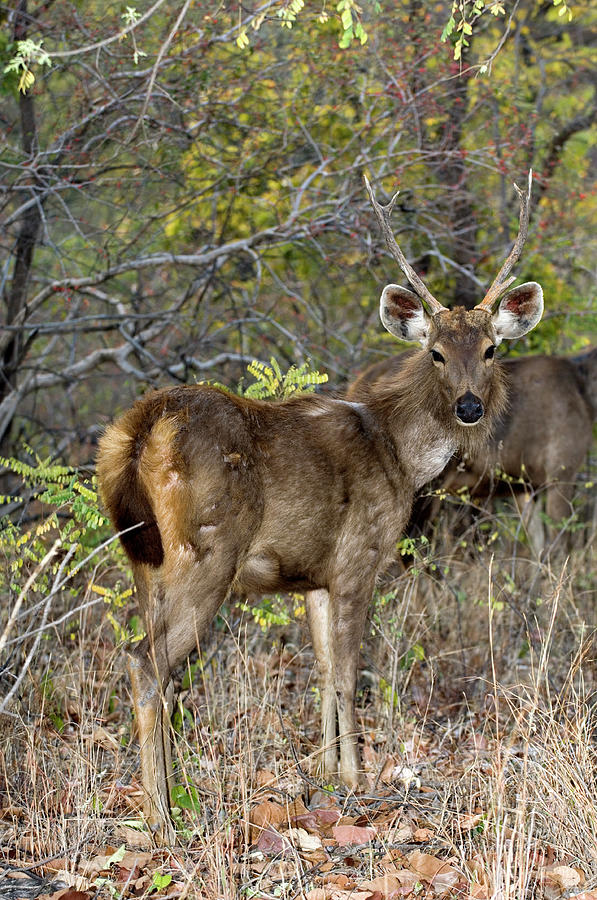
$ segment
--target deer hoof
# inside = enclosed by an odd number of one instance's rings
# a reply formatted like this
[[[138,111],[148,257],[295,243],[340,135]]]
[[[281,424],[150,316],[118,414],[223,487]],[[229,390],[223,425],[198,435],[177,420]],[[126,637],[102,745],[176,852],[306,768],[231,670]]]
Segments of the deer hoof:
[[[360,793],[370,789],[369,781],[364,773],[354,771],[356,772],[345,772],[341,774],[341,781],[348,789],[355,793]]]

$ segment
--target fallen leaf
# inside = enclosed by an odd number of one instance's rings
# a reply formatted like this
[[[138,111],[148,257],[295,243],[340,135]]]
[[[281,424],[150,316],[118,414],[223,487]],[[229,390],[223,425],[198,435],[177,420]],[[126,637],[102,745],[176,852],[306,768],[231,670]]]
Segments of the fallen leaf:
[[[412,837],[414,841],[420,843],[427,842],[431,840],[435,837],[435,832],[431,829],[422,827],[414,830]]]
[[[476,827],[483,818],[483,813],[477,813],[475,814],[465,814],[460,817],[458,821],[458,825],[462,831],[466,831],[471,830]]]
[[[461,876],[459,872],[445,861],[428,854],[415,850],[408,858],[410,867],[423,879],[429,882],[436,888],[448,889],[453,887],[460,880]]]
[[[414,770],[404,764],[400,763],[394,765],[391,770],[384,767],[385,774],[384,783],[400,782],[407,793],[411,786],[417,789],[421,788],[421,781]]]
[[[252,844],[257,842],[263,830],[271,825],[275,826],[287,821],[287,813],[285,808],[279,804],[269,800],[265,800],[260,803],[251,810],[249,820],[251,825],[250,834],[250,841]]]
[[[70,888],[66,888],[49,895],[39,895],[37,900],[43,900],[47,897],[50,900],[90,900],[92,894],[86,891],[81,891]]]
[[[0,809],[0,819],[10,819],[15,818],[19,819],[24,818],[26,814],[26,810],[20,807],[16,806],[6,806],[1,808]]]
[[[573,888],[579,886],[582,880],[580,873],[577,870],[565,865],[557,865],[539,869],[539,874],[543,876],[546,880],[555,884],[563,891],[571,890]]]
[[[388,894],[392,892],[399,891],[403,886],[400,880],[396,874],[385,874],[359,884],[359,888],[374,891],[379,891],[383,894]]]
[[[401,825],[396,828],[389,829],[387,836],[388,843],[410,843],[413,839],[413,828],[409,825]]]
[[[371,841],[376,834],[376,830],[373,826],[336,825],[332,830],[333,837],[340,846],[356,844],[365,844]]]
[[[291,841],[293,845],[306,852],[317,850],[322,848],[322,842],[320,837],[316,834],[310,834],[304,828],[290,828],[284,835]]]
[[[312,810],[318,824],[325,826],[336,824],[341,817],[341,813],[339,809],[335,808],[317,808]]]
[[[115,856],[115,852],[113,848],[108,848],[108,852],[104,854],[99,854],[88,860],[81,860],[79,867],[79,873],[87,877],[91,877],[97,875],[101,872],[109,869],[112,864],[116,861]]]
[[[257,771],[256,775],[256,779],[258,786],[263,787],[274,785],[277,781],[275,774],[268,770],[262,770]]]
[[[336,889],[314,888],[305,894],[306,900],[382,900],[381,895],[377,896],[370,891],[352,890],[348,891]]]
[[[123,867],[131,870],[137,867],[142,869],[154,858],[152,853],[134,849],[126,851],[119,863]]]
[[[311,808],[317,808],[338,807],[335,799],[329,792],[321,790],[315,790],[311,797],[311,803],[310,801]]]
[[[257,843],[257,849],[263,852],[275,853],[277,854],[286,852],[292,848],[290,841],[284,836],[277,832],[273,827],[268,825],[260,834]]]
[[[110,731],[102,726],[98,726],[92,730],[92,734],[83,735],[83,740],[85,740],[109,750],[120,750],[121,748],[120,742],[117,739]]]
[[[141,849],[150,849],[153,845],[152,839],[148,832],[144,831],[124,825],[118,825],[115,830],[118,838],[129,847]]]
[[[324,876],[324,884],[327,888],[329,885],[333,885],[339,888],[349,890],[356,886],[353,880],[352,880],[344,873],[331,873],[328,875]]]

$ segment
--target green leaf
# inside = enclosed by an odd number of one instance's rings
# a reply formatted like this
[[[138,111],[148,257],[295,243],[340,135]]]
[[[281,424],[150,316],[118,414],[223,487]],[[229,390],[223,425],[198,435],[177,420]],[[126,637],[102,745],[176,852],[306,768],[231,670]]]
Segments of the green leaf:
[[[345,31],[352,28],[352,14],[350,9],[345,9],[342,13],[341,18],[341,22],[342,26]]]
[[[151,889],[159,891],[169,886],[172,881],[172,876],[169,874],[165,874],[163,875],[155,871],[152,881]]]
[[[445,26],[442,32],[441,39],[444,43],[447,39],[453,32],[456,26],[456,22],[453,16],[451,16]]]

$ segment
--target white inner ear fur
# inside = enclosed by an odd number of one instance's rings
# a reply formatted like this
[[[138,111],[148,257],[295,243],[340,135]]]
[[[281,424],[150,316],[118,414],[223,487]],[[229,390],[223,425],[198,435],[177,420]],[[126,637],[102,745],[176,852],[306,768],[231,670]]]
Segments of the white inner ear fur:
[[[415,341],[426,349],[429,336],[431,320],[417,295],[405,288],[394,284],[389,284],[384,288],[380,300],[380,318],[385,328],[392,334],[401,340],[411,342]],[[402,300],[404,306],[400,306]]]
[[[492,320],[496,335],[495,342],[497,346],[502,340],[518,338],[533,329],[541,319],[544,307],[542,287],[537,283],[533,282],[528,282],[513,289],[504,295],[497,310],[492,316]],[[512,302],[518,294],[526,295],[523,308],[519,308],[517,312],[513,312],[509,305],[513,305],[515,309],[517,304]]]

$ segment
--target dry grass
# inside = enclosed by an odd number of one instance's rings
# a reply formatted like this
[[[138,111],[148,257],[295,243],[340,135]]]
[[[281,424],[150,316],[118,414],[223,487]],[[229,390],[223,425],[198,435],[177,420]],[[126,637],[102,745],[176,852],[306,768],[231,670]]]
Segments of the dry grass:
[[[597,785],[594,732],[596,578],[592,535],[580,533],[568,558],[558,549],[543,562],[532,558],[501,517],[490,517],[481,533],[451,516],[425,551],[426,560],[386,581],[371,612],[370,631],[363,644],[360,695],[364,756],[371,779],[371,798],[358,803],[340,794],[331,796],[344,812],[380,823],[375,847],[351,853],[355,882],[378,875],[383,854],[400,849],[397,827],[428,828],[428,839],[418,841],[419,850],[448,859],[462,873],[468,896],[504,898],[553,897],[563,893],[541,870],[557,864],[583,872],[577,891],[597,886]],[[318,734],[318,698],[307,631],[301,617],[262,632],[249,615],[232,608],[219,618],[201,652],[179,676],[175,723],[178,782],[188,790],[188,806],[180,812],[181,847],[154,855],[151,870],[174,875],[177,896],[231,899],[246,896],[294,898],[323,883],[323,867],[298,850],[276,856],[257,850],[249,822],[252,808],[267,796],[284,805],[299,799],[308,807],[318,786],[308,773]],[[61,866],[75,876],[106,847],[150,839],[132,828],[139,818],[138,764],[124,654],[101,604],[81,612],[76,626],[63,624],[47,632],[8,715],[0,717],[0,844],[7,865],[33,865],[53,877]],[[422,792],[414,781],[406,794],[398,776],[393,785],[381,776],[391,762],[407,764],[422,782]],[[333,871],[347,871],[347,853],[328,848]],[[115,613],[123,625],[135,611],[133,603]],[[150,881],[136,896],[155,894]],[[133,896],[117,884],[112,896]],[[437,896],[428,884],[421,896]]]

